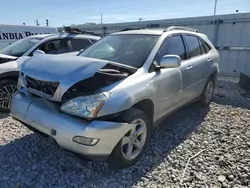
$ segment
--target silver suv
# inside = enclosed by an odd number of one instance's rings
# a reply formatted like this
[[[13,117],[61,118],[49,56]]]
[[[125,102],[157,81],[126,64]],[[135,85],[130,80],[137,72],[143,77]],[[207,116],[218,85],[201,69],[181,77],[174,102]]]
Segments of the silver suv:
[[[56,141],[59,146],[66,149],[93,159],[106,159],[116,167],[126,167],[135,163],[141,156],[147,147],[153,127],[166,115],[189,103],[198,100],[203,106],[208,106],[212,98],[219,69],[219,55],[207,36],[191,28],[173,26],[163,30],[154,30],[148,29],[119,32],[105,37],[94,44],[77,56],[51,56],[47,55],[32,57],[22,64],[18,85],[18,92],[12,97],[11,110],[12,116],[33,130],[40,132]]]

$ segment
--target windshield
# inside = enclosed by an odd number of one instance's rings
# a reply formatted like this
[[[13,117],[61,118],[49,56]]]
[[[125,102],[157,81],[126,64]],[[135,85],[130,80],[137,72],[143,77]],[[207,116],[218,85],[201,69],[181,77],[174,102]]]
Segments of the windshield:
[[[25,38],[17,41],[8,46],[0,51],[1,54],[9,55],[11,56],[20,57],[28,50],[32,47],[39,41],[41,40],[41,38],[37,38],[33,37],[31,38]]]
[[[130,34],[126,35],[114,35],[108,36],[97,42],[88,48],[79,55],[81,56],[93,58],[96,58],[105,60],[112,61],[137,68],[140,68],[144,63],[146,59],[151,51],[159,36],[155,35],[133,35]]]

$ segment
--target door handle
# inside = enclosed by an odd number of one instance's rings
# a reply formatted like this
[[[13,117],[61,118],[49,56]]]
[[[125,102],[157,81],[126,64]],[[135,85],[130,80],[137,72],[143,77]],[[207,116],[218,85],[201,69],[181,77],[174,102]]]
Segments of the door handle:
[[[213,60],[210,58],[207,59],[208,63],[209,62]]]
[[[189,70],[193,68],[193,66],[191,65],[189,66],[185,69]]]

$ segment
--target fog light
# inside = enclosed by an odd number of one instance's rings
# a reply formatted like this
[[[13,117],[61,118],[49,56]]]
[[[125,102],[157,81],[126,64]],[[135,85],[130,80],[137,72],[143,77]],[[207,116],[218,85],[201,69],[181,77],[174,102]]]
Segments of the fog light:
[[[95,138],[91,138],[79,136],[75,136],[73,139],[74,142],[85,145],[92,146],[96,145],[98,143],[99,139]]]

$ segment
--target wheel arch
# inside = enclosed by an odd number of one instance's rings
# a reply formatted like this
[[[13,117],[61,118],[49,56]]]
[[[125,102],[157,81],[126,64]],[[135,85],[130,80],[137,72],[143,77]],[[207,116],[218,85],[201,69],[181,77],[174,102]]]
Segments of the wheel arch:
[[[18,80],[19,74],[19,72],[17,71],[10,71],[12,72],[7,72],[0,74],[0,81],[3,80],[10,79],[14,80]]]
[[[147,115],[151,122],[152,124],[154,121],[154,104],[152,100],[150,99],[144,99],[131,106],[134,108],[136,108],[142,111]]]
[[[218,71],[214,71],[210,74],[209,79],[213,79],[211,80],[216,81],[218,77]]]

